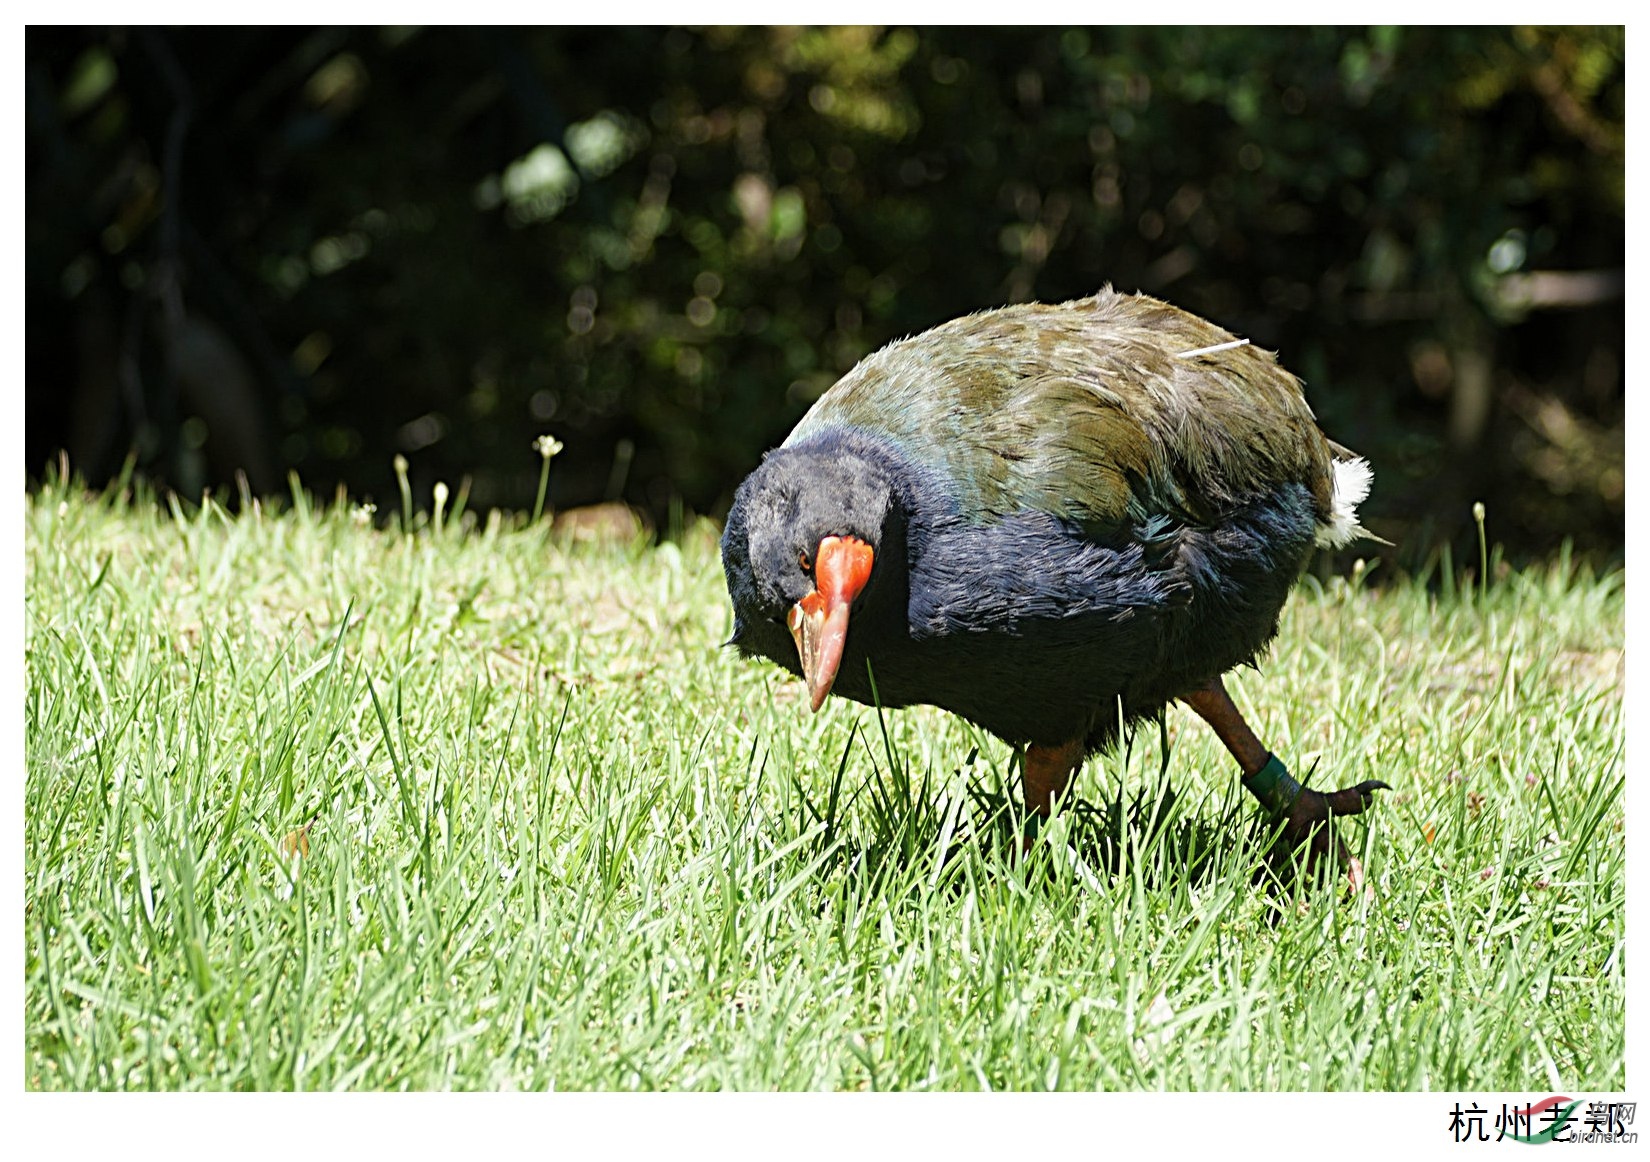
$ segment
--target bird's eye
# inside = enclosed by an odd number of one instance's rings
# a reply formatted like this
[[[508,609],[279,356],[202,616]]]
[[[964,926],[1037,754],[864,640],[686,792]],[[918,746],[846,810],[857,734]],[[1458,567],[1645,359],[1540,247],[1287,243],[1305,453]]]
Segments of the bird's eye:
[[[813,567],[809,554],[805,550],[799,553],[798,561],[804,572],[811,572]]]

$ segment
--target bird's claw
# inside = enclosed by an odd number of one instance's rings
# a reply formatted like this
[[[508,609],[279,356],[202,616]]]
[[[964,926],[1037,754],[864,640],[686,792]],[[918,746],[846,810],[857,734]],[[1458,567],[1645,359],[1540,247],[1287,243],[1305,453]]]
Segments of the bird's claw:
[[[1391,790],[1390,785],[1380,780],[1370,779],[1351,787],[1340,789],[1320,796],[1326,803],[1330,813],[1339,816],[1360,814],[1372,804],[1375,790]],[[1303,791],[1303,797],[1310,792]]]
[[[1367,780],[1354,786],[1326,793],[1302,787],[1284,818],[1281,830],[1272,849],[1270,861],[1276,871],[1286,870],[1292,857],[1304,847],[1305,873],[1314,878],[1332,857],[1336,868],[1345,873],[1350,889],[1354,895],[1366,886],[1362,863],[1352,856],[1335,832],[1334,818],[1360,814],[1372,804],[1375,791],[1392,788],[1381,780]]]

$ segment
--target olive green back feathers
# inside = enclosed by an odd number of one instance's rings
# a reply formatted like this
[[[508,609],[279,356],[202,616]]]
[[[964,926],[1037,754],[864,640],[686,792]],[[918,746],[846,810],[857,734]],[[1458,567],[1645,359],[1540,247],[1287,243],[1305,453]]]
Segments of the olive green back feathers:
[[[1025,304],[970,315],[885,347],[867,358],[822,396],[786,442],[792,445],[825,427],[848,424],[888,435],[929,460],[929,466],[965,491],[962,508],[986,521],[1030,506],[1099,532],[1161,514],[1203,526],[1285,481],[1303,484],[1314,500],[1321,543],[1344,543],[1360,532],[1352,509],[1368,490],[1368,467],[1351,458],[1338,463],[1305,400],[1300,381],[1279,366],[1274,356],[1189,313],[1144,295],[1121,295],[1107,288],[1091,298],[1058,305]]]

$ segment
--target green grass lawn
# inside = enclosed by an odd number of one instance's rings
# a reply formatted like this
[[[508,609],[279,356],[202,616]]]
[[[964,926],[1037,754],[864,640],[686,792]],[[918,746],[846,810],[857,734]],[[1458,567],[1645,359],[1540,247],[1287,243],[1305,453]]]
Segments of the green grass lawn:
[[[731,623],[711,526],[657,548],[570,542],[511,519],[381,530],[345,506],[178,513],[50,485],[25,501],[25,1085],[38,1089],[346,1088],[1421,1089],[1571,1093],[1624,1086],[1624,579],[1567,566],[1497,573],[1486,591],[1454,584],[1303,582],[1263,673],[1234,676],[1233,694],[1277,753],[1325,787],[1382,777],[1396,788],[1348,831],[1374,889],[1366,900],[1324,890],[1299,900],[1252,883],[1265,838],[1214,735],[1181,708],[1169,711],[1167,774],[1156,728],[1082,771],[1079,809],[1044,830],[1029,860],[1015,860],[1000,805],[1017,791],[1006,746],[931,708],[878,714],[836,699],[810,717],[798,682],[718,648]]]

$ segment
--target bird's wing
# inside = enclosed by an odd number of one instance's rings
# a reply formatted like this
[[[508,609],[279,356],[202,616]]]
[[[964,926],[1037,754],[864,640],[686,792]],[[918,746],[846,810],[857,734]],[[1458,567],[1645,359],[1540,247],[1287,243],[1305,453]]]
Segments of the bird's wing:
[[[1326,516],[1331,508],[1330,452],[1296,381],[1267,353],[1196,317],[1144,296],[1107,293],[1061,306],[1026,305],[965,317],[884,348],[860,364],[822,397],[792,435],[791,443],[826,425],[853,425],[886,435],[945,480],[964,511],[987,519],[1029,509],[1046,512],[1097,532],[1160,517],[1202,525],[1286,481],[1303,483]]]

